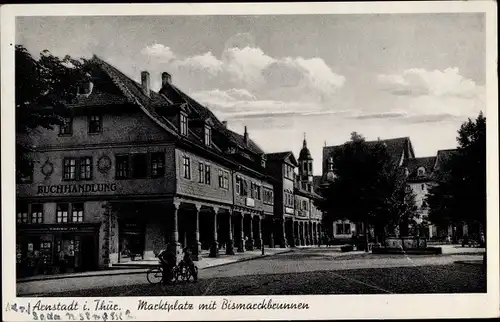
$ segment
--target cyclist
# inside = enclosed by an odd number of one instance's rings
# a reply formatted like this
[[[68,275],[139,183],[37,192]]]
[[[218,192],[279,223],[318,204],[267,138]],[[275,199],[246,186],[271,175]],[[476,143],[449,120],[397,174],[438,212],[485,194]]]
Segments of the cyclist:
[[[162,267],[163,279],[162,278],[163,285],[170,284],[172,279],[172,271],[173,269],[176,265],[176,256],[172,251],[166,250],[165,249],[160,251],[158,255],[159,260]]]
[[[181,268],[185,265],[190,271],[193,278],[196,283],[197,280],[197,273],[195,267],[195,265],[191,257],[191,252],[186,246],[183,250],[183,259],[179,264]]]

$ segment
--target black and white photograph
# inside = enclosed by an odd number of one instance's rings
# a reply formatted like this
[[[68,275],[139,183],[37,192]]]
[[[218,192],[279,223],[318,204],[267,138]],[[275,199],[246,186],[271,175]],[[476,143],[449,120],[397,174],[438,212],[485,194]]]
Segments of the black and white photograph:
[[[138,298],[125,314],[131,318],[149,310],[186,310],[189,300],[207,296],[221,299],[194,310],[208,310],[210,305],[252,314],[240,296],[289,312],[286,319],[294,319],[292,312],[313,304],[310,295],[361,295],[349,310],[357,310],[365,295],[484,295],[498,301],[498,167],[496,64],[496,28],[484,8],[496,9],[492,2],[480,2],[483,8],[445,11],[385,12],[286,11],[265,11],[266,3],[230,14],[214,3],[207,14],[175,13],[170,4],[143,14],[137,6],[105,9],[76,7],[72,10],[11,15],[12,37],[2,41],[2,133],[8,124],[12,136],[2,136],[2,198],[11,203],[2,207],[3,268],[10,266],[10,302],[4,305],[4,314],[20,313],[16,300],[32,303],[22,309],[32,312],[22,318],[41,319],[44,309],[37,298],[49,301],[93,298],[87,302],[91,313],[116,310],[110,302],[131,297]],[[44,319],[81,319],[75,308],[53,308]],[[4,98],[6,83],[10,83],[9,100]],[[116,311],[107,319],[121,318]],[[497,304],[486,312],[498,312]],[[494,33],[494,51],[489,47]]]

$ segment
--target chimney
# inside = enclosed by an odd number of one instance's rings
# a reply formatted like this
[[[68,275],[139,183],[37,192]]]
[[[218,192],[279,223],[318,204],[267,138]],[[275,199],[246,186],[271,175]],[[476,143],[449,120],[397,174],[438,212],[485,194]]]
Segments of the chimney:
[[[163,87],[168,84],[171,84],[172,78],[170,74],[166,72],[163,72],[161,76],[162,78],[162,87]]]
[[[226,128],[227,128],[227,121],[222,121],[223,126]]]
[[[245,144],[248,144],[248,137],[247,126],[245,126],[244,129],[244,140]]]
[[[150,97],[150,76],[149,72],[145,71],[142,71],[141,74],[141,79],[142,87],[143,91],[146,96]]]

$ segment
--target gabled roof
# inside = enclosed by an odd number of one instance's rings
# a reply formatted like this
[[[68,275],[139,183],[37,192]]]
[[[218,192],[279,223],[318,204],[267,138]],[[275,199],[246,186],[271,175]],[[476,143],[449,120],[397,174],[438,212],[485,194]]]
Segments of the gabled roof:
[[[395,162],[399,161],[404,152],[406,158],[414,158],[414,153],[412,145],[409,137],[402,137],[400,138],[386,139],[382,140],[366,141],[368,146],[374,146],[378,143],[385,144],[388,152],[392,157]],[[342,145],[332,146],[325,146],[323,149],[323,172],[327,172],[327,161],[330,156],[343,147],[343,143]]]
[[[437,157],[422,157],[418,158],[409,159],[406,161],[404,166],[408,169],[408,173],[409,175],[408,179],[412,181],[417,180],[428,180],[432,174]],[[418,176],[418,170],[423,167],[425,171],[424,175]]]
[[[298,166],[298,163],[296,159],[291,151],[287,151],[283,152],[269,153],[266,155],[268,162],[283,162],[288,161],[294,165],[294,166]]]
[[[456,149],[448,149],[444,150],[438,150],[435,163],[434,165],[434,169],[438,169],[441,165],[451,158],[454,154],[458,153],[458,150]]]

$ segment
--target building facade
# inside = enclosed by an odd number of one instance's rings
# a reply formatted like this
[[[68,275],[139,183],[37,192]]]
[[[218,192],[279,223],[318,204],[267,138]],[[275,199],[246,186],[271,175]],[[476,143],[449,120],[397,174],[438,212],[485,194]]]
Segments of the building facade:
[[[268,154],[267,158],[270,165],[269,170],[269,174],[273,176],[275,180],[275,217],[280,219],[280,226],[277,233],[281,247],[310,246],[319,244],[323,213],[316,207],[317,201],[322,198],[316,191],[313,176],[313,159],[304,138],[302,149],[299,154],[299,158],[295,159],[292,151]]]
[[[27,274],[66,271],[81,271],[97,269],[139,258],[154,258],[161,249],[169,248],[178,254],[183,246],[192,248],[195,259],[205,250],[209,256],[217,256],[221,249],[229,255],[262,246],[264,240],[268,246],[274,244],[273,228],[278,226],[274,213],[274,178],[270,177],[265,154],[249,137],[247,130],[241,135],[227,129],[227,124],[218,120],[211,111],[198,103],[174,86],[168,73],[162,73],[162,87],[159,92],[151,91],[149,73],[141,72],[141,83],[137,83],[106,62],[95,56],[89,62],[88,67],[91,80],[81,85],[77,98],[68,104],[64,124],[53,129],[39,129],[16,140],[31,146],[33,163],[31,173],[17,181],[17,208],[16,246],[18,269]]]

